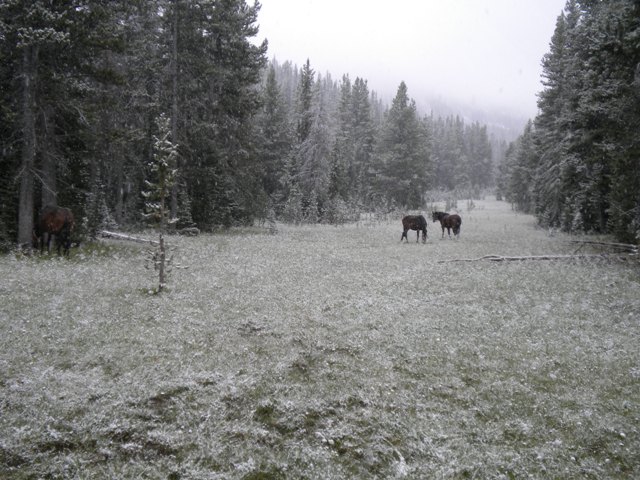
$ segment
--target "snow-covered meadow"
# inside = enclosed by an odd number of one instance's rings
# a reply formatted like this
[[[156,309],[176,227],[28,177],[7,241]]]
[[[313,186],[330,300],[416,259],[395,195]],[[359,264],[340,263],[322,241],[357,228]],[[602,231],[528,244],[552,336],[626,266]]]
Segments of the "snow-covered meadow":
[[[73,251],[71,259],[0,257],[0,478],[342,479],[353,478],[628,478],[640,477],[640,270],[637,261],[598,260],[438,263],[442,260],[498,255],[568,254],[576,249],[567,236],[536,229],[533,217],[515,214],[506,203],[486,200],[469,213],[464,211],[461,240],[441,240],[439,225],[430,222],[428,244],[416,243],[416,232],[409,232],[409,244],[400,244],[400,218],[341,226],[278,226],[276,235],[257,227],[192,238],[168,237],[179,263],[188,269],[173,269],[166,293],[149,295],[157,280],[145,266],[144,246],[114,241]]]

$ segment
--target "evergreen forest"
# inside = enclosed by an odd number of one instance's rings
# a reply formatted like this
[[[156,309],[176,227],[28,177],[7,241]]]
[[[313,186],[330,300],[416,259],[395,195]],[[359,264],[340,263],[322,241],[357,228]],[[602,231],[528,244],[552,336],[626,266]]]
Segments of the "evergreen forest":
[[[640,3],[632,0],[568,0],[564,11],[557,20],[549,51],[542,60],[544,89],[539,93],[539,113],[526,127],[521,136],[511,144],[499,169],[498,192],[523,212],[535,214],[541,225],[569,232],[612,233],[621,241],[637,243],[640,236]]]
[[[0,5],[0,244],[6,249],[31,243],[35,219],[45,205],[69,206],[76,216],[76,238],[90,238],[103,228],[136,229],[146,227],[153,206],[148,197],[149,188],[168,178],[165,210],[173,228],[196,227],[204,231],[262,221],[342,223],[357,218],[361,211],[426,210],[433,191],[442,191],[472,197],[493,188],[519,210],[536,214],[541,224],[574,232],[611,232],[623,240],[636,240],[640,227],[640,176],[638,135],[640,114],[640,8],[634,0],[569,1],[557,24],[544,64],[544,88],[539,97],[539,114],[507,148],[491,136],[486,125],[457,116],[443,117],[420,111],[403,81],[389,104],[369,89],[367,79],[316,72],[310,59],[302,66],[267,58],[267,39],[261,43],[257,17],[261,5],[240,0],[97,0],[51,1],[4,0]]]

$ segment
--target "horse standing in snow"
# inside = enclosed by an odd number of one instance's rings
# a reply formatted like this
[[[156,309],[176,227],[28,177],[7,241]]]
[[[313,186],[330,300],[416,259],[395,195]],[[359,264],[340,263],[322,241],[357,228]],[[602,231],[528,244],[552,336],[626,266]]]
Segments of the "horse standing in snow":
[[[42,211],[39,219],[34,230],[34,247],[39,243],[42,254],[46,242],[48,252],[50,252],[51,237],[55,235],[58,255],[62,246],[63,250],[63,255],[68,256],[71,243],[71,232],[74,226],[74,217],[72,213],[68,208],[51,206],[46,206]]]
[[[460,216],[456,214],[450,214],[443,212],[433,212],[433,222],[439,221],[441,225],[442,229],[442,238],[444,238],[445,227],[447,229],[449,237],[451,237],[451,230],[453,230],[454,236],[459,238],[460,233],[460,229],[462,221]]]
[[[408,244],[408,239],[407,234],[408,230],[413,230],[417,231],[417,242],[419,242],[420,232],[422,232],[422,237],[423,243],[426,243],[427,235],[427,223],[425,218],[421,215],[409,215],[402,218],[403,230],[401,240],[406,239]]]

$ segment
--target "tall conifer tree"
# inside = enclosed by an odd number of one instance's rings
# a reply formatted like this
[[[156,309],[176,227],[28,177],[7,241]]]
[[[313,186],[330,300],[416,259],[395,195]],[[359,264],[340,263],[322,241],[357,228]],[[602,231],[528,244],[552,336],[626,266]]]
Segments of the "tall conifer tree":
[[[401,82],[391,107],[385,119],[376,153],[379,176],[377,188],[382,195],[393,204],[410,208],[419,208],[423,206],[423,196],[428,186],[430,178],[430,160],[428,154],[427,136],[424,126],[417,117],[415,102],[408,97],[406,84]]]

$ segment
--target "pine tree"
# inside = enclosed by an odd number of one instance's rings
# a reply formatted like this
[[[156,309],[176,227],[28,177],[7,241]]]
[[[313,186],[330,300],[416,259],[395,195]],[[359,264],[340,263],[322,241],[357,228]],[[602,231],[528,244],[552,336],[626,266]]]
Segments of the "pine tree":
[[[533,213],[533,209],[535,204],[535,193],[533,187],[533,180],[535,176],[536,168],[538,160],[534,137],[535,133],[534,129],[533,122],[529,121],[523,133],[512,145],[507,154],[505,170],[508,172],[508,179],[506,183],[506,198],[519,210],[525,213]]]
[[[326,81],[320,77],[314,82],[315,74],[308,59],[301,71],[295,112],[296,137],[288,167],[289,195],[299,192],[302,196],[307,219],[320,218],[325,204],[329,197],[329,192],[331,160],[331,151],[333,139],[330,122],[331,88],[332,83],[329,77]],[[318,211],[309,213],[308,209],[313,209]]]
[[[372,160],[375,136],[369,90],[366,80],[358,77],[354,82],[352,90],[352,118],[353,124],[351,132],[354,149],[352,162],[347,165],[347,170],[349,182],[349,189],[360,203],[366,204],[371,187],[371,181],[367,173]]]
[[[30,243],[34,211],[39,205],[60,203],[72,207],[78,217],[83,213],[76,208],[83,205],[88,165],[86,152],[93,150],[94,140],[91,129],[94,124],[94,103],[98,86],[110,82],[114,71],[103,60],[107,52],[119,50],[119,32],[116,20],[125,7],[120,4],[107,6],[99,2],[87,2],[82,7],[72,8],[65,2],[26,2],[22,0],[11,0],[0,3],[0,41],[3,54],[2,103],[20,113],[11,125],[7,125],[9,137],[20,137],[20,149],[11,149],[14,164],[9,168],[16,168],[16,156],[20,154],[20,180],[17,229],[18,244]],[[66,185],[65,190],[58,187],[62,184]]]
[[[261,134],[260,158],[261,172],[264,191],[274,201],[279,203],[284,195],[284,186],[282,182],[285,172],[285,160],[290,154],[292,144],[286,107],[282,99],[280,88],[276,80],[275,68],[272,64],[268,70],[266,83],[263,92],[263,106],[257,121],[259,130]]]
[[[452,191],[456,189],[469,187],[470,181],[469,141],[466,134],[469,130],[465,128],[465,122],[458,116],[449,116],[444,119],[440,118],[428,121],[432,129],[434,176],[436,186],[444,190]]]
[[[640,7],[637,2],[619,0],[610,2],[586,3],[583,7],[583,20],[577,29],[578,51],[574,62],[581,67],[581,78],[575,122],[580,143],[581,172],[584,180],[580,186],[586,197],[582,206],[586,229],[601,232],[611,225],[621,238],[631,239],[633,230],[625,229],[624,224],[632,224],[633,216],[624,218],[624,213],[632,213],[637,206],[639,180],[637,162],[629,161],[637,150],[638,100],[638,90],[632,85],[640,59],[640,48],[636,39],[640,33]],[[624,197],[636,199],[636,207]],[[619,169],[622,163],[624,172]]]
[[[332,137],[329,125],[329,118],[328,105],[325,101],[325,94],[320,79],[315,85],[313,96],[314,100],[311,106],[311,121],[308,136],[299,146],[298,153],[299,177],[299,184],[305,199],[308,203],[309,208],[313,209],[312,199],[317,207],[321,209],[328,197],[330,178],[330,164]],[[308,214],[307,218],[315,218],[315,215]]]
[[[5,165],[11,168],[9,177],[16,174],[19,179],[18,201],[16,205],[18,214],[17,233],[17,245],[25,247],[31,246],[35,201],[36,159],[39,133],[37,128],[38,106],[42,104],[39,97],[39,88],[42,76],[46,74],[43,70],[42,53],[55,48],[61,49],[69,43],[69,33],[62,25],[62,14],[51,6],[18,0],[4,2],[0,7],[0,40],[2,47],[3,113],[9,109],[20,113],[12,118],[14,124],[2,126],[13,140],[19,142],[20,147],[10,149],[15,156],[12,164]]]
[[[348,75],[344,75],[342,79],[340,89],[341,95],[337,115],[338,124],[335,142],[331,154],[329,195],[332,199],[339,198],[346,200],[349,198],[350,186],[356,182],[348,174],[354,170],[355,156],[354,131],[353,133],[355,120],[353,114],[352,86]]]
[[[311,67],[309,59],[308,58],[301,71],[296,106],[296,132],[298,145],[303,144],[310,134],[313,119],[312,107],[314,99],[314,94],[315,72]]]
[[[178,154],[178,146],[171,141],[171,121],[165,115],[161,115],[157,120],[157,133],[154,137],[154,146],[153,159],[148,166],[149,172],[152,179],[145,182],[148,189],[144,194],[146,201],[147,218],[151,220],[158,228],[161,233],[166,232],[168,223],[175,223],[176,219],[170,217],[170,210],[167,203],[170,198],[177,172],[176,161]]]
[[[218,2],[198,0],[184,3],[184,20],[180,32],[179,53],[181,61],[181,71],[189,82],[180,82],[184,115],[179,124],[181,131],[179,135],[185,145],[184,160],[184,173],[192,203],[194,221],[204,228],[250,222],[258,211],[265,213],[266,209],[260,207],[264,202],[258,158],[254,117],[260,109],[260,93],[257,89],[266,60],[265,56],[267,44],[255,45],[249,40],[259,32],[256,23],[260,4],[249,6],[243,0],[226,0]]]
[[[149,172],[152,179],[145,181],[148,188],[143,194],[146,199],[147,218],[155,224],[159,231],[158,249],[152,253],[151,257],[155,268],[158,272],[158,284],[157,293],[161,292],[166,285],[166,277],[170,261],[166,257],[166,250],[164,240],[164,234],[169,223],[175,223],[178,219],[170,217],[170,207],[166,204],[170,200],[177,173],[176,164],[178,153],[177,145],[171,141],[172,134],[171,129],[171,120],[162,114],[157,120],[157,134],[154,138],[154,148],[153,161],[149,163]]]
[[[415,102],[408,97],[406,84],[402,81],[384,123],[376,153],[379,174],[377,187],[386,199],[393,204],[410,208],[421,208],[423,204],[423,196],[428,186],[430,178],[430,163],[428,154],[427,133],[423,125],[417,117]]]
[[[601,86],[608,94],[602,95],[599,102],[602,107],[607,106],[609,111],[607,118],[607,133],[601,145],[601,150],[606,152],[609,162],[609,175],[611,186],[608,196],[608,228],[622,241],[632,243],[640,243],[640,151],[638,134],[640,128],[640,44],[637,40],[640,36],[640,3],[620,0],[601,5],[597,15],[602,28],[607,34],[598,48],[607,61],[601,73]]]
[[[566,230],[605,232],[611,228],[621,240],[631,241],[636,238],[640,223],[638,200],[640,173],[636,162],[639,101],[638,89],[634,87],[640,55],[636,40],[640,21],[638,3],[627,0],[596,2],[569,0],[556,25],[549,52],[543,59],[543,73],[545,88],[540,94],[535,138],[539,161],[534,177],[535,211],[542,224],[561,227]]]
[[[486,188],[492,183],[493,179],[492,151],[486,127],[478,122],[473,122],[465,131],[469,163],[467,176],[470,180],[470,186],[477,191]]]

